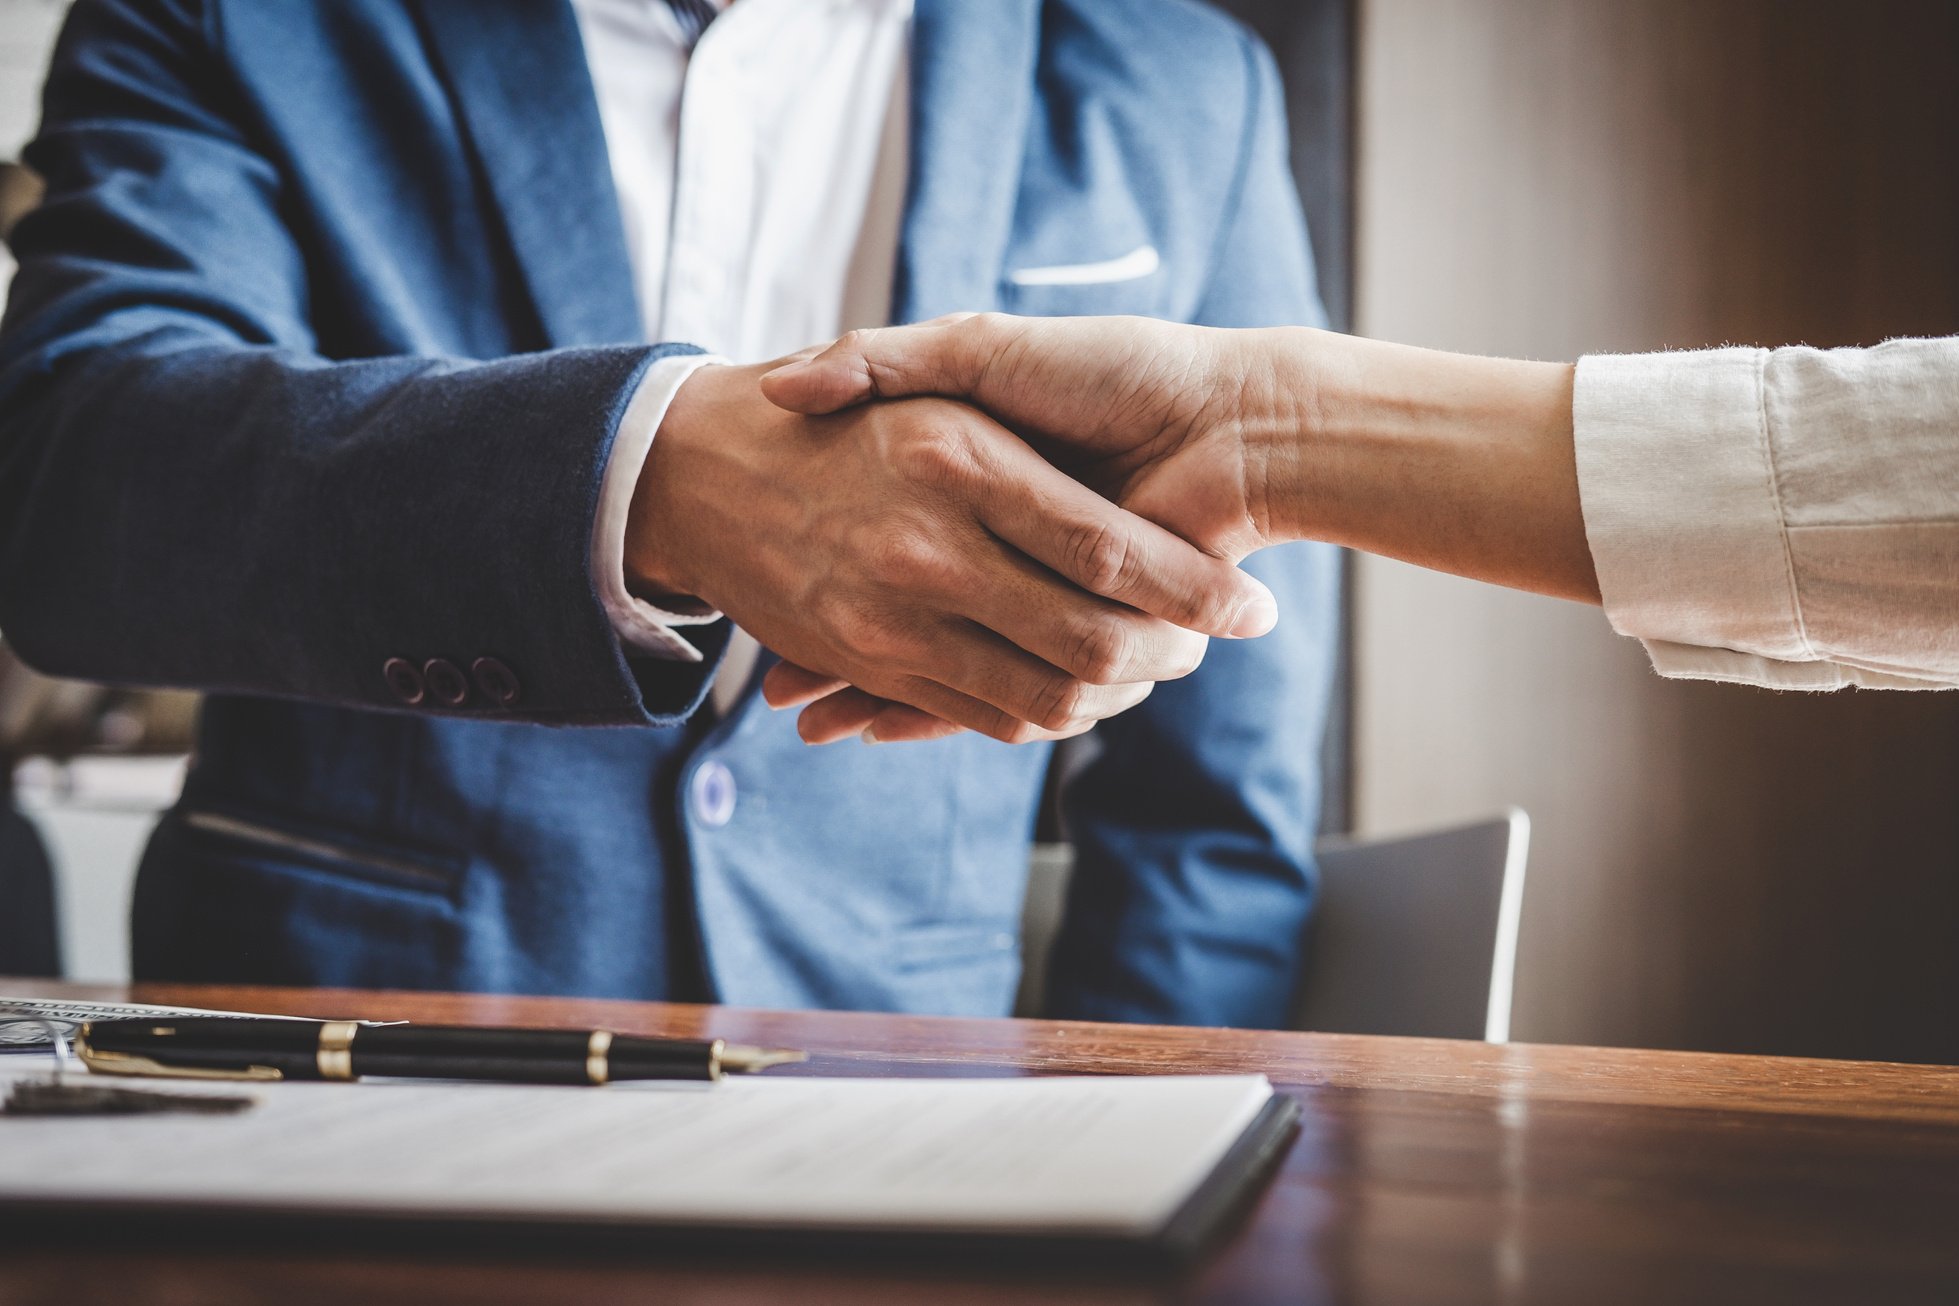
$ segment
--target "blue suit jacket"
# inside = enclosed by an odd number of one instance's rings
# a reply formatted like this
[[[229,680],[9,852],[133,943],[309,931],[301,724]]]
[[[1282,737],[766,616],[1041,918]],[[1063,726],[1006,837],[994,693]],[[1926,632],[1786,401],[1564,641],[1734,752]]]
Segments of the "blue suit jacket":
[[[808,748],[753,696],[723,722],[696,714],[727,632],[706,627],[702,667],[625,657],[587,574],[593,508],[617,418],[651,361],[688,345],[643,343],[591,85],[569,8],[536,0],[81,0],[57,48],[32,163],[49,181],[48,201],[16,230],[20,271],[0,343],[0,629],[37,666],[94,680],[192,686],[211,694],[185,799],[158,831],[138,883],[134,962],[141,977],[655,996],[699,990],[727,1002],[1000,1014],[1011,1004],[1026,851],[1048,752],[967,737],[925,746]],[[919,0],[915,28],[912,185],[903,227],[894,319],[992,307],[1033,314],[1134,312],[1227,326],[1319,321],[1303,225],[1287,174],[1278,83],[1265,51],[1225,18],[1181,0]],[[1317,759],[1337,617],[1331,553],[1297,546],[1255,560],[1285,610],[1273,636],[1213,647],[1204,668],[1103,729],[1101,754],[1067,795],[1082,861],[1055,977],[1055,1009],[1084,1016],[1256,1025],[1281,1016],[1311,900]],[[402,708],[382,673],[387,661],[485,658],[514,671],[521,697]],[[1103,260],[1149,243],[1163,254],[1154,276],[1112,285],[1014,287],[1012,268]]]

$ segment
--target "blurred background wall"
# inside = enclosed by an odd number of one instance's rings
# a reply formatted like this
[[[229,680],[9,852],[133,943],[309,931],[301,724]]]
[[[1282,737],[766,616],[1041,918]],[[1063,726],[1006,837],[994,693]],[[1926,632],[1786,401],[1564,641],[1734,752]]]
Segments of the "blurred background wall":
[[[38,95],[47,58],[60,20],[68,6],[68,0],[0,0],[0,164],[16,160],[38,121]],[[0,245],[0,303],[4,303],[4,286],[14,266],[4,247]]]
[[[188,744],[193,706],[189,695],[110,693],[96,687],[50,681],[28,672],[9,657],[0,631],[0,769],[16,754],[31,753],[64,757],[80,753],[181,752]],[[15,220],[39,201],[42,189],[39,179],[19,164],[21,152],[38,124],[40,93],[48,58],[70,0],[0,0],[0,307],[4,302],[15,265],[3,240]],[[5,775],[0,773],[0,795],[5,792]]]
[[[1959,331],[1959,4],[1933,0],[1360,0],[1357,43],[1355,325],[1363,334],[1442,348],[1535,357],[1736,343],[1870,344],[1895,335]],[[1637,644],[1613,636],[1598,613],[1363,558],[1355,575],[1354,821],[1363,834],[1426,825],[1520,802],[1536,820],[1521,939],[1514,1034],[1520,1039],[1959,1062],[1959,695],[1797,695],[1656,680]]]

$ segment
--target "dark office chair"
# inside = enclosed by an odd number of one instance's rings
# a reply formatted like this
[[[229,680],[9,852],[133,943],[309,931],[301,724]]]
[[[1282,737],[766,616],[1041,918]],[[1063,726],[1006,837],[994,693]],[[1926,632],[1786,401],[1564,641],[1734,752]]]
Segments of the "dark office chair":
[[[47,851],[35,827],[14,806],[9,792],[0,804],[0,975],[58,977],[61,973],[53,873]]]
[[[16,717],[26,717],[8,687],[15,675],[11,659],[0,648],[0,974],[55,977],[61,974],[51,861],[36,829],[13,805],[11,779],[14,759],[7,754]],[[0,162],[0,241],[5,238],[15,220],[38,202],[41,190],[37,177],[18,164]]]
[[[1316,851],[1322,879],[1314,923],[1300,945],[1305,959],[1300,992],[1286,1023],[1291,1029],[1508,1041],[1514,972],[1529,838],[1529,818],[1518,808],[1486,820],[1423,834],[1370,841],[1324,840]],[[1034,849],[1023,919],[1023,978],[1015,1014],[1044,1015],[1049,958],[1064,912],[1073,859],[1068,845],[1042,844]]]

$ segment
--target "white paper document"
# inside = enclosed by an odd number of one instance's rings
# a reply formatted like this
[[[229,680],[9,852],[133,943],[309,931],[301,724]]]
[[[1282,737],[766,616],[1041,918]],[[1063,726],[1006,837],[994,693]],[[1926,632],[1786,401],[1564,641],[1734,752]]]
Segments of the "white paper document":
[[[121,1003],[103,1003],[0,996],[0,1053],[40,1051],[50,1046],[49,1030],[44,1025],[20,1018],[35,1017],[50,1022],[70,1037],[86,1021],[136,1018],[151,1016],[200,1016],[243,1019],[294,1019],[289,1017],[267,1016],[248,1013]]]
[[[252,1092],[260,1105],[232,1116],[0,1117],[0,1202],[52,1202],[560,1222],[1147,1237],[1162,1228],[1209,1176],[1273,1096],[1262,1075],[944,1080],[743,1079],[711,1085],[623,1084],[593,1088],[407,1082],[166,1085],[172,1091]],[[0,1067],[0,1092],[29,1068],[14,1062]]]

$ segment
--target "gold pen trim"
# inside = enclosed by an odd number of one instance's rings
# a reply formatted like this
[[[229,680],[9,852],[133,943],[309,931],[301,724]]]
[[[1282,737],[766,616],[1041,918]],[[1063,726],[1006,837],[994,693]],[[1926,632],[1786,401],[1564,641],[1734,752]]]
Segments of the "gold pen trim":
[[[610,1030],[598,1029],[591,1032],[587,1047],[586,1072],[589,1082],[595,1086],[607,1084],[609,1076],[609,1053],[614,1035]]]
[[[73,1050],[91,1072],[130,1076],[145,1076],[183,1079],[269,1082],[283,1079],[282,1072],[273,1066],[251,1065],[234,1070],[170,1066],[148,1057],[96,1049],[90,1044],[90,1026],[84,1023],[72,1042]]]
[[[808,1053],[798,1050],[742,1045],[716,1044],[716,1065],[734,1073],[755,1073],[777,1065],[798,1063],[808,1061]]]
[[[351,1053],[353,1040],[361,1025],[355,1021],[329,1021],[321,1025],[316,1054],[316,1064],[321,1077],[326,1080],[350,1081],[355,1078],[352,1066]]]

